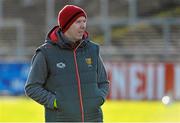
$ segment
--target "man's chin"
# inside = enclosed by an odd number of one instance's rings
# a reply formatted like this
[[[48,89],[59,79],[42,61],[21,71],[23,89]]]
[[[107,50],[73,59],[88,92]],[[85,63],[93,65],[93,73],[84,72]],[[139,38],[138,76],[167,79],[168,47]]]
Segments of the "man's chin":
[[[82,37],[84,36],[80,36],[76,39],[78,40],[82,40]]]

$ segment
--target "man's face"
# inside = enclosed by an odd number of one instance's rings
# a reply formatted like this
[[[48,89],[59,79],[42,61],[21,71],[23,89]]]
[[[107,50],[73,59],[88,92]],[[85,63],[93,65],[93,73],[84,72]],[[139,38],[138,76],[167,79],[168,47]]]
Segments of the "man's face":
[[[66,37],[70,40],[74,42],[81,40],[83,36],[84,32],[86,29],[86,23],[87,21],[85,17],[83,16],[80,17],[76,19],[78,20],[74,21],[74,22],[65,33],[64,33]]]

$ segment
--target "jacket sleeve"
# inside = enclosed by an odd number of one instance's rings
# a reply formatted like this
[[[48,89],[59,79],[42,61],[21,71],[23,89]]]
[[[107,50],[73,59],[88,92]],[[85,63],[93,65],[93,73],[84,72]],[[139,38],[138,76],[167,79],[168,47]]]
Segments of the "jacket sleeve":
[[[98,77],[98,86],[100,90],[101,94],[101,97],[102,95],[104,102],[108,94],[109,90],[109,83],[106,72],[102,59],[99,53],[97,54],[99,54],[98,57],[98,71],[97,69]]]
[[[53,104],[55,99],[55,95],[49,91],[44,88],[43,85],[45,84],[46,80],[46,79],[48,75],[47,65],[45,57],[41,51],[37,51],[35,55],[33,56],[30,70],[27,81],[26,80],[25,91],[26,95],[28,96],[37,102],[43,105],[48,108],[52,109],[54,108],[54,104]]]

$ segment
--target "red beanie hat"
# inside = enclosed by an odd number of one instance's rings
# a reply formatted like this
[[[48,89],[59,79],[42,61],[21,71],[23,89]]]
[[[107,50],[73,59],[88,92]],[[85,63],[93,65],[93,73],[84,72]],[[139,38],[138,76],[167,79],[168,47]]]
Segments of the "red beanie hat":
[[[86,12],[81,8],[77,6],[73,5],[67,5],[63,7],[60,11],[58,15],[58,23],[63,33],[67,31],[68,29],[78,17],[83,16],[86,18],[87,18]]]

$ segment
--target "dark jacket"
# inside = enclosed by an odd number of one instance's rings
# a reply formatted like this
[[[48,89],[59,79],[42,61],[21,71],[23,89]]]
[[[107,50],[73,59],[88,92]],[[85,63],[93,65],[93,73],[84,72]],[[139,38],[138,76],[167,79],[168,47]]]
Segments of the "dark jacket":
[[[104,102],[108,93],[109,84],[103,63],[99,54],[99,46],[96,44],[88,40],[87,35],[84,35],[83,40],[75,44],[74,44],[66,39],[61,32],[58,27],[54,27],[50,32],[47,37],[46,42],[36,50],[36,53],[32,59],[32,63],[30,71],[25,88],[26,94],[33,99],[39,103],[45,106],[45,119],[47,122],[74,121],[103,121],[101,106]],[[57,101],[57,109],[53,107],[55,98]]]

